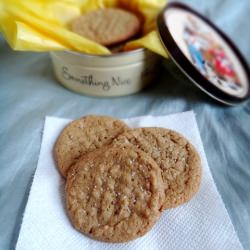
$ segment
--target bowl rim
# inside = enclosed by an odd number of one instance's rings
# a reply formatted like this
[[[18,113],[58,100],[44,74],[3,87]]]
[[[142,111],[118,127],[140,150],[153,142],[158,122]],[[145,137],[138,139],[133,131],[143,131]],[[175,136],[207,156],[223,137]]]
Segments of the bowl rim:
[[[149,52],[154,53],[154,52],[149,50],[145,48],[140,48],[133,50],[129,51],[125,51],[120,53],[104,55],[92,54],[87,53],[83,52],[74,51],[70,50],[64,50],[63,52],[77,56],[81,57],[96,58],[115,58],[125,56],[129,56],[137,54],[141,54],[143,52]],[[56,52],[62,52],[60,51],[53,51]]]

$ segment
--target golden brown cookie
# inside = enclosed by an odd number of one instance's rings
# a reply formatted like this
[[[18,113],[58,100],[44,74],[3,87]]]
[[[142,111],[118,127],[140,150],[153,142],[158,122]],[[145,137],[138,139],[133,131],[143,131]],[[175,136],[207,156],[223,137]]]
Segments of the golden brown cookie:
[[[129,129],[127,125],[123,122],[114,118],[106,116],[98,116],[90,115],[77,120],[72,122],[67,126],[64,129],[59,136],[54,147],[54,156],[59,170],[63,177],[66,177],[68,171],[71,165],[75,163],[78,159],[78,158],[87,153],[103,146],[111,143],[115,137]]]
[[[86,155],[75,164],[69,171],[66,183],[66,205],[69,216],[74,227],[83,233],[95,239],[108,242],[125,242],[140,237],[150,230],[159,218],[162,210],[162,206],[164,199],[164,191],[159,167],[152,158],[142,151],[137,149],[121,148],[113,148],[108,146],[92,152]]]
[[[71,30],[76,33],[80,35],[90,39],[100,44],[107,46],[113,45],[118,43],[123,42],[131,38],[137,34],[140,30],[140,22],[136,15],[130,12],[121,9],[109,8],[104,9],[95,10],[88,13],[73,20],[71,24]]]
[[[201,164],[199,155],[191,143],[178,133],[164,128],[137,128],[124,133],[114,140],[113,145],[118,146],[138,148],[142,150],[152,157],[161,169],[161,173],[165,187],[165,193],[166,199],[164,203],[164,208],[173,208],[190,200],[199,189],[201,178]]]

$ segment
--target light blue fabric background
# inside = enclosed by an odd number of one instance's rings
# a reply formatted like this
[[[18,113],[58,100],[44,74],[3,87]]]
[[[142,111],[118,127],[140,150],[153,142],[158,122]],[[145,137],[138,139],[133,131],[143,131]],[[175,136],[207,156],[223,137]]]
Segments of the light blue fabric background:
[[[173,67],[170,72],[163,70],[158,81],[152,83],[151,87],[136,95],[109,99],[100,99],[78,95],[65,89],[55,81],[53,74],[50,60],[47,53],[12,52],[2,39],[0,45],[0,182],[0,249],[13,249],[15,245],[22,219],[33,175],[35,171],[38,158],[45,115],[72,118],[76,118],[89,113],[112,115],[123,118],[149,114],[154,115],[164,115],[193,109],[197,116],[198,124],[209,164],[217,186],[240,239],[245,249],[250,249],[250,100],[237,107],[227,107],[216,103],[191,84]],[[213,20],[218,25],[232,38],[250,63],[250,0],[217,0],[212,1],[192,0],[185,2],[190,4]]]

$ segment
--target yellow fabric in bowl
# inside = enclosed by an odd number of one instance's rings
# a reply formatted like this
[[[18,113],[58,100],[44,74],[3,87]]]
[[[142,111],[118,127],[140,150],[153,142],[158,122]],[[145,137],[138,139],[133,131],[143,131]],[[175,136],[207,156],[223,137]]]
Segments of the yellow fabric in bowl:
[[[0,30],[9,44],[14,50],[27,51],[43,51],[66,50],[70,50],[92,54],[110,54],[110,51],[105,47],[95,42],[81,36],[69,30],[69,23],[75,18],[87,12],[101,8],[114,7],[120,7],[139,14],[145,20],[143,29],[144,37],[127,43],[124,49],[129,50],[144,47],[167,58],[167,54],[162,45],[155,29],[155,22],[157,15],[167,2],[164,0],[21,0],[0,0]]]

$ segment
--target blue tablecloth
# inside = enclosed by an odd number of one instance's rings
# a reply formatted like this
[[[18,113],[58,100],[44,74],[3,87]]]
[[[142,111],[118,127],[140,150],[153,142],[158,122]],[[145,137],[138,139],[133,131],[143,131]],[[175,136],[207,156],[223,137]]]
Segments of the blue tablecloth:
[[[89,113],[112,115],[118,117],[130,117],[149,114],[154,115],[163,115],[192,109],[196,112],[199,128],[210,167],[217,186],[240,239],[245,249],[250,249],[250,100],[237,107],[226,107],[215,102],[190,83],[173,68],[170,72],[163,68],[160,78],[147,89],[138,94],[129,96],[109,99],[101,99],[79,95],[69,91],[57,83],[53,75],[50,59],[47,53],[14,52],[10,50],[6,43],[1,38],[0,47],[0,177],[0,249],[13,249],[15,245],[33,176],[36,168],[40,147],[44,118],[47,115],[71,118],[76,118]],[[249,20],[250,8],[250,0],[205,1],[193,0],[187,2],[209,17],[227,33],[235,41],[250,64],[250,24]]]

